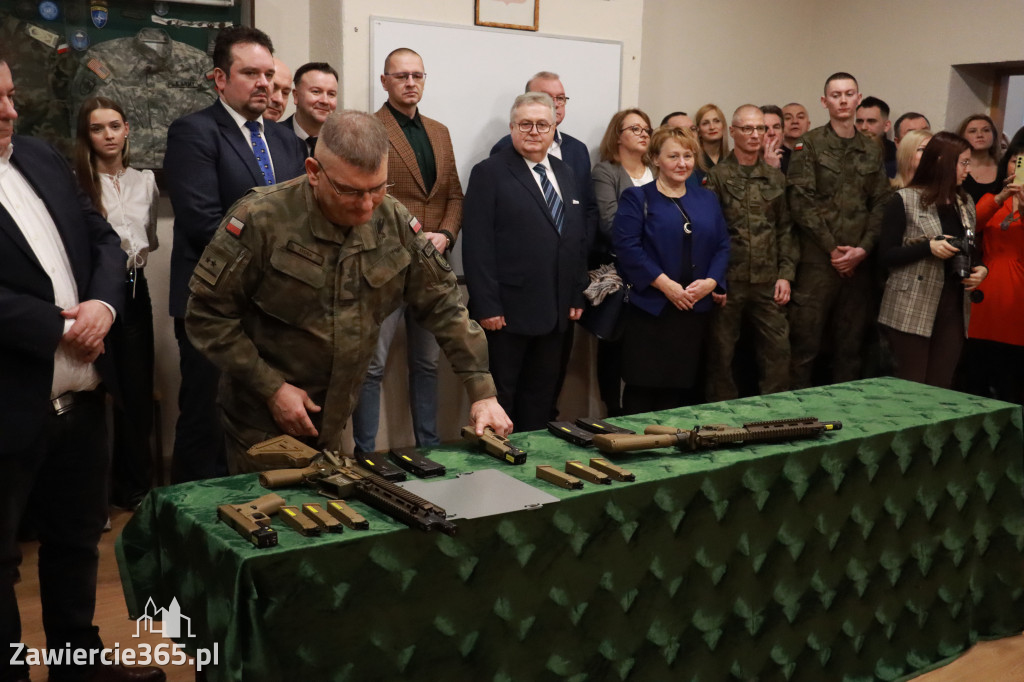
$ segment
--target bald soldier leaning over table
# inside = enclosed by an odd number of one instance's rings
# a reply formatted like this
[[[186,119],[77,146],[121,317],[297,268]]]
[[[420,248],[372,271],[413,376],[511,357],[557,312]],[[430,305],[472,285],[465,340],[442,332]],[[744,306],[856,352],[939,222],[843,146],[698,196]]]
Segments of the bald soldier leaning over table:
[[[481,327],[467,317],[450,265],[424,235],[420,222],[387,193],[388,138],[385,126],[372,115],[352,110],[332,113],[321,130],[315,157],[306,159],[306,176],[274,186],[256,188],[232,207],[204,253],[191,280],[186,326],[191,341],[223,372],[219,394],[231,472],[252,470],[244,451],[255,443],[283,432],[321,448],[340,449],[343,429],[351,414],[376,344],[382,320],[406,302],[418,322],[434,334],[473,401],[469,415],[479,434],[487,424],[505,436],[513,426],[498,402],[488,367],[487,343]]]

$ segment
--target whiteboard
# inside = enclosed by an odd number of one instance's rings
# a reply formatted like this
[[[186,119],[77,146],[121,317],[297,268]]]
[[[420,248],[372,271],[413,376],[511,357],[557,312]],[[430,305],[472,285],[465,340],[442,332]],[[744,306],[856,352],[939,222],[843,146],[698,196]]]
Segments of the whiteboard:
[[[371,16],[370,73],[371,111],[376,111],[387,99],[380,82],[385,56],[398,47],[408,47],[421,55],[427,75],[420,112],[446,125],[450,131],[461,183],[465,190],[472,167],[487,156],[494,143],[508,133],[509,110],[516,96],[524,91],[526,82],[534,73],[544,70],[558,73],[569,100],[561,130],[584,142],[591,151],[592,161],[596,162],[598,146],[611,117],[620,108],[622,42],[573,38],[510,30],[416,22]]]

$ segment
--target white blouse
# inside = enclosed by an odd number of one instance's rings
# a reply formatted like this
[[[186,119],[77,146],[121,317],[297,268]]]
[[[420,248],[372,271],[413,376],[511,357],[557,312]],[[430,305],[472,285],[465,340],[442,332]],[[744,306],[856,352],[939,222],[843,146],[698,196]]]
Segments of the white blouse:
[[[158,247],[156,228],[156,215],[159,192],[156,186],[155,177],[152,171],[128,168],[115,175],[99,173],[103,206],[107,213],[107,220],[121,238],[121,248],[128,254],[127,269],[144,267],[148,253]]]

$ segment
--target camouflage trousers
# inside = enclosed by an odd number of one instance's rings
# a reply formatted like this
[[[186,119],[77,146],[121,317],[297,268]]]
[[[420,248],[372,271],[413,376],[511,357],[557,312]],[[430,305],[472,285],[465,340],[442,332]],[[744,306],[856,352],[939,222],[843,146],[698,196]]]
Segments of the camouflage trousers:
[[[756,333],[756,356],[759,373],[758,385],[762,395],[789,389],[790,359],[789,324],[783,308],[774,302],[774,282],[757,284],[730,281],[726,306],[716,311],[711,324],[708,353],[708,375],[706,389],[708,402],[734,399],[739,395],[733,373],[734,352],[739,339],[744,318],[749,318]]]
[[[791,357],[791,389],[811,387],[814,365],[824,341],[829,340],[832,351],[831,380],[836,383],[862,378],[862,354],[867,327],[873,310],[878,310],[873,298],[874,291],[867,267],[863,263],[850,278],[841,278],[836,270],[828,263],[799,263],[789,310]]]

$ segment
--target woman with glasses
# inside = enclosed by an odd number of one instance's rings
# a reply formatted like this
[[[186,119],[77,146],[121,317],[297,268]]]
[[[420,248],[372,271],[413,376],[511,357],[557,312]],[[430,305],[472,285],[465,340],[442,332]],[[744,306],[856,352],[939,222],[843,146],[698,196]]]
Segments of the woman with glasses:
[[[656,171],[657,181],[628,189],[621,195],[613,229],[613,247],[624,282],[631,285],[624,340],[622,375],[626,385],[622,401],[625,413],[661,410],[697,402],[700,397],[695,385],[713,304],[711,292],[724,293],[729,254],[729,234],[716,197],[709,191],[686,183],[702,150],[694,133],[664,126],[652,134],[648,154]]]
[[[105,97],[92,97],[83,102],[77,118],[75,164],[78,183],[121,238],[121,245],[127,256],[125,309],[116,319],[108,338],[112,349],[122,400],[114,408],[111,503],[121,509],[135,509],[151,487],[153,470],[150,441],[153,419],[154,344],[152,306],[144,270],[149,252],[157,248],[156,215],[158,193],[153,171],[132,169],[129,164],[129,124],[121,105]]]
[[[620,195],[628,188],[641,186],[654,180],[652,168],[647,163],[647,152],[652,132],[649,116],[640,109],[634,108],[620,111],[613,116],[606,130],[599,149],[601,159],[593,168],[592,177],[599,214],[599,232],[595,243],[591,250],[591,268],[615,261],[611,243],[613,222],[618,208]],[[598,341],[597,362],[597,375],[599,391],[609,416],[621,416],[621,340],[602,340]]]
[[[966,118],[957,129],[957,134],[967,140],[971,147],[971,155],[969,173],[963,184],[963,189],[976,204],[986,194],[995,194],[1003,188],[995,182],[998,169],[997,161],[1000,155],[1000,135],[992,119],[984,114],[976,114]]]
[[[950,387],[966,334],[970,310],[970,292],[975,290],[988,273],[983,264],[969,269],[962,258],[975,226],[975,205],[961,188],[971,163],[972,147],[963,137],[947,132],[940,132],[933,137],[924,150],[918,167],[908,187],[899,190],[885,208],[879,245],[880,260],[890,271],[882,301],[879,321],[889,341],[896,364],[896,377],[940,387]],[[978,262],[978,253],[972,253],[972,262]]]

